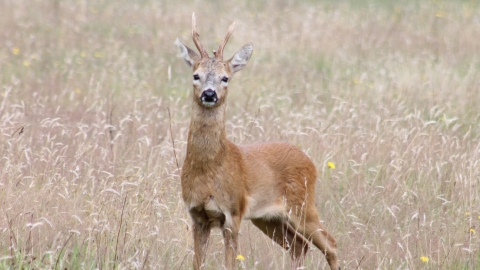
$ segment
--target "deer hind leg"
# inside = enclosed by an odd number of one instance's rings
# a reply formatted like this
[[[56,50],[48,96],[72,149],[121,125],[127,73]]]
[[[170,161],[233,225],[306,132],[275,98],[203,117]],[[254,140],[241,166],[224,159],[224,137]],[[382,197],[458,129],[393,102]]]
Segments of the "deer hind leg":
[[[325,256],[329,265],[332,270],[339,270],[340,268],[338,262],[336,247],[336,242],[334,238],[325,230],[318,219],[317,215],[314,217],[307,217],[305,221],[302,221],[303,224],[295,226],[291,224],[298,229],[296,230],[300,233],[306,238],[312,241],[312,242]]]
[[[284,220],[280,219],[274,219],[270,220],[266,219],[252,219],[252,223],[273,240],[278,244],[290,252],[292,259],[292,269],[295,269],[299,267],[303,266],[304,262],[305,256],[308,250],[308,241],[301,235],[294,230],[290,224]]]

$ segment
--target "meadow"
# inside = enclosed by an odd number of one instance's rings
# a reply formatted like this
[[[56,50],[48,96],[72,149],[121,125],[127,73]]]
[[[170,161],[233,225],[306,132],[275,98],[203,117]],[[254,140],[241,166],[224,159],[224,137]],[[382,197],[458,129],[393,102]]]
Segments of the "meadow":
[[[233,20],[237,27],[223,54],[228,58],[246,42],[254,42],[254,53],[248,65],[232,79],[229,87],[227,137],[236,143],[287,141],[301,148],[316,164],[318,172],[316,204],[324,226],[337,240],[340,264],[343,269],[480,269],[480,1],[466,1],[294,0],[264,1],[172,1],[2,0],[0,9],[0,269],[190,269],[193,254],[190,224],[181,196],[180,171],[185,153],[192,95],[191,72],[180,57],[173,43],[177,36],[191,47],[191,14],[195,11],[200,39],[209,52],[217,47]],[[242,224],[239,269],[289,269],[290,256],[247,221]],[[225,258],[220,230],[214,230],[207,257],[207,269],[220,269]],[[323,269],[327,267],[325,257],[314,248],[308,254],[305,269]]]

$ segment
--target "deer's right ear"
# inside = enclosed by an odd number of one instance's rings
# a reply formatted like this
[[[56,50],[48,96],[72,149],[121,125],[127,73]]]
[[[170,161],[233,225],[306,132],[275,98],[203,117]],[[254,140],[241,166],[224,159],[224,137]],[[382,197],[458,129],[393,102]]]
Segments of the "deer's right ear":
[[[178,56],[184,59],[184,60],[190,68],[193,68],[194,63],[200,59],[200,56],[194,51],[186,46],[177,38],[174,43],[179,49],[180,50],[180,54]]]

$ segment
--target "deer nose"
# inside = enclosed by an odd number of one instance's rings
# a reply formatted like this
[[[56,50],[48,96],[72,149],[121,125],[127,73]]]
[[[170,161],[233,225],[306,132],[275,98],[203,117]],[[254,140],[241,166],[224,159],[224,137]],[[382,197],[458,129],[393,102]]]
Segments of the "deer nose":
[[[217,95],[215,91],[211,89],[206,89],[208,90],[203,91],[201,97],[202,104],[203,103],[208,105],[212,105],[217,102],[218,98],[217,99]]]

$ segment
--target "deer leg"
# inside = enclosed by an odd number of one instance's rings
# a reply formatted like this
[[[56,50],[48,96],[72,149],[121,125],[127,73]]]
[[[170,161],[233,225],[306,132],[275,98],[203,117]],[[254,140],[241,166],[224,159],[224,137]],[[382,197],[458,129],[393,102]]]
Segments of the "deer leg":
[[[252,219],[252,223],[264,233],[268,236],[278,244],[284,248],[289,251],[292,258],[292,269],[295,269],[299,267],[303,266],[304,262],[305,256],[308,250],[308,241],[301,235],[296,232],[286,221],[282,220],[253,219]]]
[[[222,230],[224,240],[225,248],[225,265],[227,269],[235,269],[236,265],[236,256],[238,248],[238,234],[240,226],[240,218],[233,216],[231,224],[225,224]]]
[[[297,228],[298,232],[302,234],[305,238],[310,239],[315,246],[324,254],[331,269],[334,270],[339,270],[340,268],[338,264],[338,261],[336,249],[336,242],[334,238],[324,229],[317,217],[310,219],[308,217],[303,226],[298,226]]]
[[[198,270],[204,267],[205,256],[208,244],[208,240],[210,235],[210,231],[211,229],[209,225],[195,222],[193,225],[194,248],[194,270]]]

